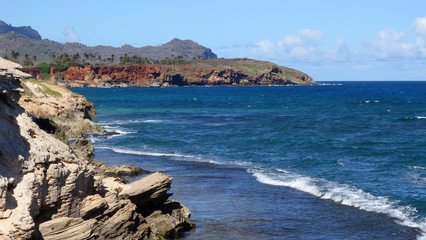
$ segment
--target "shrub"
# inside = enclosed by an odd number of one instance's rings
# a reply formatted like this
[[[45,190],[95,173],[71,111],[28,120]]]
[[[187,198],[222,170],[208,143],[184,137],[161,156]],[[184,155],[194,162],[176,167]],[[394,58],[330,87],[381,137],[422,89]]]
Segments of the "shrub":
[[[50,69],[50,65],[45,62],[43,62],[39,64],[35,67],[37,67],[41,69],[41,73],[44,74],[49,74]]]

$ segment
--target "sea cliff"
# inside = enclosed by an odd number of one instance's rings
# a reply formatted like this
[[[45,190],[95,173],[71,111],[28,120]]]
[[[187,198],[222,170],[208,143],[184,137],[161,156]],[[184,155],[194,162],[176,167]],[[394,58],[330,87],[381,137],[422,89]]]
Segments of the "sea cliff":
[[[0,230],[0,239],[161,239],[174,236],[180,232],[192,229],[194,225],[189,218],[191,211],[179,202],[169,199],[172,177],[159,173],[154,173],[130,184],[125,184],[115,178],[102,178],[95,175],[89,159],[77,157],[68,145],[61,140],[57,131],[49,131],[49,126],[56,125],[48,122],[61,122],[55,126],[63,131],[65,136],[82,134],[72,132],[64,119],[85,120],[89,121],[94,115],[94,108],[82,97],[52,86],[40,85],[29,80],[20,81],[20,78],[26,78],[30,76],[20,71],[20,66],[0,58]],[[63,105],[69,105],[68,109]]]
[[[128,65],[118,66],[99,66],[87,65],[83,67],[77,66],[70,67],[64,71],[54,76],[56,77],[57,84],[66,87],[158,87],[181,86],[258,86],[281,85],[312,85],[317,83],[310,76],[297,70],[276,65],[272,63],[243,58],[239,59],[201,59],[185,61],[180,64],[169,65],[161,64]],[[26,68],[25,71],[31,74],[36,78],[40,76],[40,71],[36,68]]]

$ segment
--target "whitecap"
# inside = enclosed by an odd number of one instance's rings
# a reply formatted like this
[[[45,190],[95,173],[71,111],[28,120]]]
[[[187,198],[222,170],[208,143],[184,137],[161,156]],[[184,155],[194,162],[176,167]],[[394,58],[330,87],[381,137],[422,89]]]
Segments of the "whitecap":
[[[416,119],[426,119],[426,116],[415,116]]]
[[[416,166],[403,166],[411,169],[420,170],[426,170],[426,167]]]
[[[148,119],[149,120],[144,120],[141,122],[146,123],[161,123],[165,121],[162,120]]]
[[[398,223],[409,227],[418,228],[425,233],[418,239],[425,239],[426,221],[423,217],[419,216],[416,209],[412,207],[398,205],[398,201],[391,201],[386,197],[380,196],[376,196],[350,185],[338,183],[319,178],[315,178],[294,173],[289,172],[283,173],[266,169],[256,168],[258,169],[248,169],[248,172],[254,176],[258,182],[276,186],[283,186],[293,188],[305,192],[323,199],[331,200],[341,204],[354,207],[365,211],[381,213],[385,214],[398,220]]]

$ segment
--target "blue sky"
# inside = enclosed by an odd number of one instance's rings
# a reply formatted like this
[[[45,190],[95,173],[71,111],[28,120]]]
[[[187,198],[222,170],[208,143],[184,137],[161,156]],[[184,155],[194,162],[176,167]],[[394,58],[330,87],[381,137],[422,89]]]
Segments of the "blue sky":
[[[119,47],[127,43],[137,47],[149,45],[160,45],[174,38],[189,39],[210,48],[220,57],[228,58],[245,57],[274,62],[280,65],[291,67],[307,73],[318,81],[341,80],[426,80],[426,1],[396,1],[390,0],[360,1],[276,1],[272,0],[252,1],[229,0],[203,1],[125,1],[108,1],[79,0],[67,1],[31,1],[6,1],[2,3],[2,13],[0,19],[15,26],[30,26],[39,31],[41,37],[60,42],[75,41],[89,46],[104,45]]]

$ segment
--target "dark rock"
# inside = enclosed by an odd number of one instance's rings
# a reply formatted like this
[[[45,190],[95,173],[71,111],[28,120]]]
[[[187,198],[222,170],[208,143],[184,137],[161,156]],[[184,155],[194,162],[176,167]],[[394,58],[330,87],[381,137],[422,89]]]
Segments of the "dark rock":
[[[89,139],[84,138],[80,137],[82,138],[78,138],[70,144],[70,147],[73,151],[76,156],[85,160],[89,162],[93,159],[95,155],[95,151],[94,147],[92,143]]]

